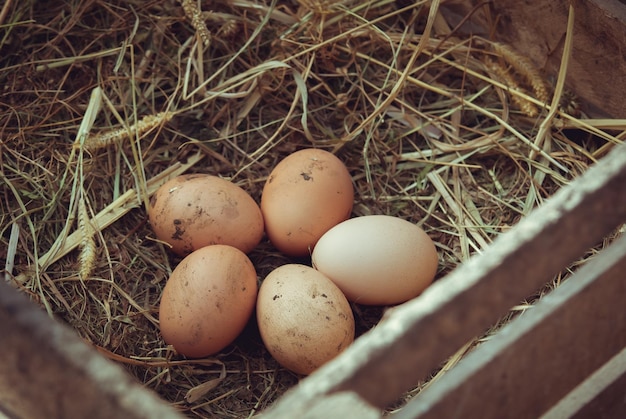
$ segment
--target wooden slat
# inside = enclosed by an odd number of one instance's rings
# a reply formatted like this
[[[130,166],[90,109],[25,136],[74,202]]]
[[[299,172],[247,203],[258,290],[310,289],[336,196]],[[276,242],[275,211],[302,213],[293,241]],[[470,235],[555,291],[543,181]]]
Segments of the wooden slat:
[[[540,288],[565,266],[572,262],[626,220],[626,144],[617,147],[598,164],[591,168],[581,177],[559,191],[542,206],[509,231],[496,239],[493,245],[429,287],[421,296],[397,308],[375,328],[358,339],[346,351],[300,383],[298,387],[289,392],[271,409],[266,412],[265,418],[291,418],[304,413],[317,403],[323,403],[324,397],[337,391],[353,391],[366,402],[378,407],[383,407],[397,398],[420,380],[426,379],[432,371],[466,342],[482,333],[513,306]]]
[[[89,347],[69,328],[54,321],[24,296],[0,280],[0,417],[17,418],[71,418],[108,419],[112,418],[179,419],[183,418],[153,393],[143,388],[118,366],[102,357]]]
[[[626,41],[626,4],[618,0],[575,0],[576,16],[574,30],[574,45],[567,73],[567,87],[577,94],[579,104],[584,105],[583,110],[594,118],[626,118],[626,105],[622,92],[626,87],[626,56],[623,52]],[[480,6],[461,29],[465,34],[477,32],[483,36],[490,37],[494,35],[500,41],[508,44],[529,58],[549,77],[554,77],[558,74],[570,0],[535,0],[532,5],[516,0],[502,0],[487,2],[480,0],[467,0],[460,2],[443,2],[441,9],[454,26],[475,7]]]
[[[512,417],[538,417],[550,409],[588,377],[626,347],[626,235],[610,247],[604,250],[579,270],[576,274],[522,315],[507,325],[495,336],[468,355],[455,367],[413,399],[393,419],[414,419],[462,417],[482,419]]]
[[[313,406],[302,415],[293,417],[299,419],[329,419],[331,418],[346,419],[356,418],[361,419],[381,419],[381,411],[366,403],[353,392],[337,392],[325,398],[323,403],[319,403]]]
[[[614,357],[584,382],[562,399],[540,419],[559,419],[563,418],[578,419],[594,418],[595,419],[626,418],[626,347],[619,354]]]

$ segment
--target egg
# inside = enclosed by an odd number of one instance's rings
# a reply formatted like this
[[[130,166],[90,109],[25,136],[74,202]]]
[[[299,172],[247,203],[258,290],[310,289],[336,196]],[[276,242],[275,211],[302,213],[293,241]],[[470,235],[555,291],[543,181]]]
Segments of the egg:
[[[209,174],[189,174],[176,177],[168,181],[159,188],[151,198],[148,214],[150,223],[157,238],[171,246],[171,250],[180,256],[184,256],[199,248],[213,244],[225,244],[233,246],[247,253],[257,246],[263,237],[264,229],[263,218],[259,207],[252,197],[240,187],[229,181]]]
[[[318,149],[303,149],[290,155],[278,163],[271,172],[264,186],[261,199],[261,209],[264,219],[266,233],[271,243],[281,252],[290,256],[308,256],[318,239],[329,229],[340,222],[348,219],[351,213],[354,199],[354,191],[350,174],[345,165],[332,153]]]
[[[353,342],[355,331],[354,317],[349,303],[336,285],[322,274],[309,266],[298,264],[286,264],[275,269],[264,279],[260,287],[257,302],[257,322],[262,339],[269,353],[284,367],[299,374],[307,375],[340,353]]]
[[[234,341],[243,330],[254,311],[258,289],[256,271],[250,259],[240,250],[228,245],[213,245],[198,249],[187,256],[176,266],[163,289],[159,309],[159,326],[164,341],[173,346],[178,353],[194,358],[207,356],[218,352]]]
[[[438,265],[438,256],[434,243],[426,233],[418,226],[401,218],[384,215],[370,215],[350,219],[339,224],[328,231],[321,237],[312,253],[313,266],[333,281],[342,291],[350,301],[367,305],[391,305],[401,303],[418,296],[434,280]]]

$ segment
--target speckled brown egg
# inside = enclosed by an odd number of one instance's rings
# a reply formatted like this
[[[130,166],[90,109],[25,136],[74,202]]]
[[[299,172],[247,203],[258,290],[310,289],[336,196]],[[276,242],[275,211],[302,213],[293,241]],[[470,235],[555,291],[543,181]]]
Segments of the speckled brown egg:
[[[189,174],[176,177],[163,184],[152,197],[148,214],[151,226],[158,239],[170,245],[173,252],[179,255],[184,256],[199,248],[213,244],[225,244],[233,246],[248,254],[261,240],[264,230],[263,218],[259,207],[252,197],[240,187],[231,182],[213,175],[203,174]]]
[[[211,245],[199,249],[186,256],[174,269],[163,290],[159,310],[160,329],[165,342],[174,346],[178,353],[194,358],[206,356],[217,353],[235,340],[242,331],[253,313],[258,290],[256,273],[253,264],[243,252],[231,246],[225,245]]]
[[[259,290],[257,301],[257,321],[262,339],[270,354],[284,367],[297,373],[305,375],[310,373],[339,354],[353,342],[355,330],[354,318],[349,303],[336,285],[321,273],[306,265],[288,264],[277,268],[265,278]]]
[[[261,210],[264,218],[266,233],[271,243],[280,251],[290,256],[307,256],[319,238],[329,229],[350,216],[354,198],[354,192],[351,177],[345,165],[332,153],[318,149],[304,149],[291,154],[276,165],[270,174],[263,189],[261,201]]]

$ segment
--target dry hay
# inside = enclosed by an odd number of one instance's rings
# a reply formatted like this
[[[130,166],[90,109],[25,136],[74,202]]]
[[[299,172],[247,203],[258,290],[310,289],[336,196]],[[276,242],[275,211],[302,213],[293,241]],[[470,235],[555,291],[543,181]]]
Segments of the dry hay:
[[[253,321],[241,337],[219,355],[203,360],[184,360],[161,340],[156,316],[161,289],[178,260],[153,238],[144,207],[147,198],[165,179],[183,171],[215,173],[241,185],[258,201],[267,174],[280,159],[299,148],[318,147],[335,152],[351,170],[357,192],[353,215],[391,214],[420,224],[436,242],[441,257],[439,278],[477,252],[621,141],[582,116],[569,95],[547,82],[533,64],[511,48],[483,37],[462,35],[447,23],[445,9],[435,2],[377,1],[356,2],[232,0],[219,2],[173,1],[32,1],[6,1],[0,15],[0,53],[1,241],[0,257],[8,266],[7,279],[53,316],[70,325],[99,352],[125,366],[136,378],[191,417],[248,417],[265,408],[300,379],[277,365],[263,348]],[[250,255],[261,279],[272,269],[289,261],[264,242]],[[354,306],[359,335],[375,325],[383,309]],[[510,312],[503,324],[569,275],[575,264]],[[489,337],[491,332],[471,343],[438,372],[443,373],[472,346]],[[624,130],[623,122],[615,121],[611,132]],[[485,20],[485,34],[493,23]],[[422,382],[406,398],[422,389]]]

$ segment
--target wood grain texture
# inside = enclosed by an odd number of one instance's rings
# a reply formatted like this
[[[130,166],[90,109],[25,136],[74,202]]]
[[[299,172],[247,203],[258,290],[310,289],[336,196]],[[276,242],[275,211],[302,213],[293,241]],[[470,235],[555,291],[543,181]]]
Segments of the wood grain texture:
[[[118,366],[102,357],[86,344],[70,328],[51,319],[38,307],[3,281],[0,281],[0,342],[3,350],[0,359],[0,413],[10,418],[81,418],[178,419],[183,418],[152,392],[145,389]]]
[[[587,418],[602,419],[617,419],[626,417],[626,346],[619,354],[615,356],[550,409],[546,414],[542,415],[541,419],[558,419],[566,417],[573,419],[583,419]]]
[[[443,418],[456,417],[484,419],[510,417],[538,417],[547,411],[626,346],[626,314],[623,307],[626,297],[626,282],[623,277],[626,270],[626,235],[585,264],[577,273],[519,317],[505,326],[499,333],[461,360],[459,364],[413,399],[394,419]]]
[[[592,118],[626,118],[626,103],[622,93],[626,88],[626,5],[617,0],[573,0],[576,14],[573,51],[567,73],[566,86],[579,97],[584,111]],[[473,0],[445,2],[441,12],[446,14],[456,23],[477,5],[483,4],[461,29],[464,36],[474,33],[491,37],[495,40],[509,44],[517,51],[531,59],[544,73],[548,79],[554,80],[558,74],[568,16],[569,0],[543,0],[531,1],[501,0],[490,2]]]

